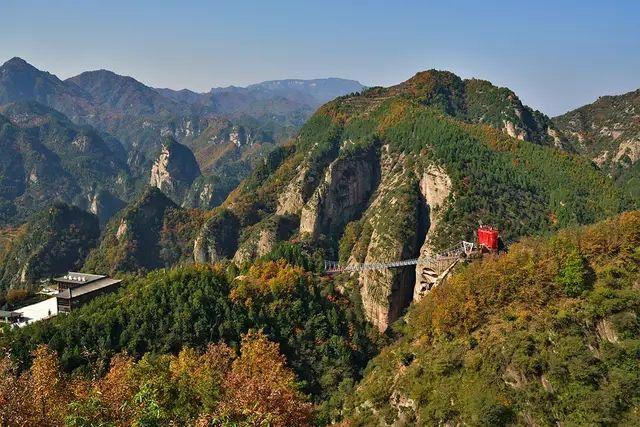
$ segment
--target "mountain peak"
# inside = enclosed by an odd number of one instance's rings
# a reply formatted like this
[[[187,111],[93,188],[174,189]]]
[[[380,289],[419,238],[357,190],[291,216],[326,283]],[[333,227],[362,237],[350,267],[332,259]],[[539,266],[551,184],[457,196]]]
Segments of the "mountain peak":
[[[431,95],[446,92],[448,96],[455,95],[460,95],[464,90],[464,82],[459,76],[449,71],[431,69],[429,70],[421,71],[417,73],[412,77],[404,82],[392,87],[391,91],[407,92],[414,96],[420,96]]]
[[[14,57],[6,61],[2,66],[2,68],[6,67],[19,68],[36,68],[23,59],[19,57]]]
[[[132,77],[118,74],[110,70],[104,69],[100,69],[96,70],[86,71],[78,75],[67,79],[81,86],[94,86],[98,84],[104,84],[108,83],[113,84],[128,84],[140,88],[148,89],[148,87]]]
[[[102,69],[91,71],[87,71],[66,80],[65,82],[71,82],[89,94],[94,102],[102,107],[112,111],[124,112],[128,114],[155,114],[161,112],[181,112],[181,107],[175,101],[162,95],[156,90],[149,87],[132,77],[120,75],[109,70]]]

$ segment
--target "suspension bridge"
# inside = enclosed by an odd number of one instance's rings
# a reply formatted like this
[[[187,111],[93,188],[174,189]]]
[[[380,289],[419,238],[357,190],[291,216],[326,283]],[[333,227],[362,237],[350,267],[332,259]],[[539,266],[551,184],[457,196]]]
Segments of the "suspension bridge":
[[[358,272],[374,270],[381,270],[393,268],[398,268],[413,265],[422,265],[429,266],[429,269],[435,271],[442,271],[446,269],[464,255],[469,255],[476,249],[476,245],[471,242],[462,241],[458,245],[436,254],[413,259],[395,260],[383,262],[367,263],[349,263],[345,264],[337,261],[324,260],[324,272],[330,274],[348,272]]]

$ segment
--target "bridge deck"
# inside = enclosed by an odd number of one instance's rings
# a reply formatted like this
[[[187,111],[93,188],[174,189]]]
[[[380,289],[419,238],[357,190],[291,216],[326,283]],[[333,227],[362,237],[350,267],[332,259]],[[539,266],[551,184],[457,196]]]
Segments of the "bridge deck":
[[[394,261],[373,263],[341,264],[336,261],[325,261],[324,269],[326,273],[353,272],[373,270],[379,270],[421,264],[428,264],[432,263],[445,264],[453,262],[460,257],[464,253],[468,254],[474,247],[473,243],[465,242],[461,242],[461,244],[433,256],[429,257],[401,260]]]

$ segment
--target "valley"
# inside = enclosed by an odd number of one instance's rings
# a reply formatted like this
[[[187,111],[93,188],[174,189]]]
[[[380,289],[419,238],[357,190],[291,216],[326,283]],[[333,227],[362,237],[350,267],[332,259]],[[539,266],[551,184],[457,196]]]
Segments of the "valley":
[[[239,87],[214,88],[207,92],[153,88],[107,70],[89,71],[63,81],[15,57],[0,67],[0,284],[3,303],[16,295],[31,299],[57,276],[112,277],[121,287],[21,328],[11,326],[12,311],[3,309],[5,323],[0,330],[0,425],[352,425],[636,425],[640,396],[637,374],[640,302],[640,209],[637,188],[638,92],[605,98],[554,119],[524,104],[513,90],[441,70],[421,70],[405,81],[388,87],[367,87],[348,79],[280,80]]]

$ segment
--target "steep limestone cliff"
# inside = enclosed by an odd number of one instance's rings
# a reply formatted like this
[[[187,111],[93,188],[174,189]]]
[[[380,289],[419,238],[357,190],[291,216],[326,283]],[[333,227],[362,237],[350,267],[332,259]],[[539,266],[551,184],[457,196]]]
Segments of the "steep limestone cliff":
[[[381,164],[381,181],[373,200],[364,216],[365,230],[371,230],[370,237],[361,235],[360,242],[368,242],[366,249],[365,263],[385,262],[394,260],[416,258],[428,226],[426,219],[426,207],[419,188],[420,180],[410,166],[410,157],[402,154],[389,153],[388,146],[383,146]],[[394,269],[365,271],[360,273],[359,281],[364,309],[368,319],[383,332],[391,323],[397,319],[412,300],[415,281],[415,271],[410,266]]]
[[[314,238],[322,234],[331,236],[341,233],[345,224],[361,214],[378,182],[380,171],[375,148],[371,147],[367,150],[348,154],[339,157],[330,164],[326,170],[322,181],[309,200],[302,209],[300,223],[300,232]]]
[[[181,204],[184,197],[187,191],[193,182],[200,174],[200,169],[192,152],[185,146],[178,143],[174,140],[170,138],[166,138],[163,143],[159,153],[152,165],[150,174],[149,185],[156,187],[162,191],[176,203]]]
[[[430,165],[423,173],[419,186],[423,198],[425,202],[428,215],[428,230],[434,230],[437,228],[444,205],[451,192],[451,180],[443,169],[434,165]],[[414,291],[413,299],[418,300],[427,292],[431,289],[437,278],[429,265],[419,264],[416,267],[416,280]],[[428,231],[425,240],[420,250],[420,258],[426,258],[433,254],[430,234]]]
[[[265,255],[273,249],[277,243],[290,238],[299,225],[299,217],[292,215],[284,216],[278,215],[274,215],[246,230],[242,233],[248,236],[240,244],[233,257],[233,261],[238,265],[242,265],[247,262]]]
[[[277,215],[300,214],[301,211],[304,205],[304,201],[302,193],[303,183],[308,170],[307,166],[301,165],[296,170],[295,177],[278,196],[276,213]]]
[[[109,219],[125,206],[124,202],[110,193],[102,190],[103,191],[96,191],[87,195],[87,204],[86,209],[90,212],[97,216],[101,225],[106,224]]]

